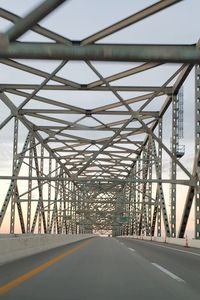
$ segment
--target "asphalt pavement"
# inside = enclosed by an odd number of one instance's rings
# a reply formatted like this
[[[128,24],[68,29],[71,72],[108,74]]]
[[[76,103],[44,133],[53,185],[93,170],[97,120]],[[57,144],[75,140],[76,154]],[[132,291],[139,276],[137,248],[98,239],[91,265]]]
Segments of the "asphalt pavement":
[[[135,299],[140,300],[146,299],[179,300],[193,300],[200,299],[200,290],[198,282],[200,286],[200,256],[182,252],[158,246],[153,245],[153,243],[127,239],[116,239],[108,237],[98,237],[85,241],[76,243],[51,250],[0,266],[0,298],[7,300],[17,300],[21,299],[32,300],[49,300],[53,299],[60,300],[120,300],[122,299],[131,300]]]

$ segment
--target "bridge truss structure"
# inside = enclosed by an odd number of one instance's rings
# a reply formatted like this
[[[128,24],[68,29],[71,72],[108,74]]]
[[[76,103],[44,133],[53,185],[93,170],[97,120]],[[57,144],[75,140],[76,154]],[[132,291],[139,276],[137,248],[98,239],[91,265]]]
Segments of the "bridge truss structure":
[[[198,45],[148,45],[101,43],[104,39],[161,11],[180,2],[176,0],[167,0],[159,1],[132,15],[79,41],[73,41],[40,25],[39,22],[60,5],[69,1],[46,0],[23,18],[0,7],[0,17],[10,22],[10,28],[0,35],[0,65],[8,68],[11,78],[13,70],[26,73],[28,77],[33,76],[33,84],[0,83],[0,105],[9,113],[1,119],[0,130],[5,139],[12,140],[11,174],[0,174],[0,183],[3,188],[5,182],[9,182],[0,213],[0,225],[9,224],[9,233],[15,233],[20,229],[22,233],[87,233],[96,230],[111,230],[113,235],[129,234],[161,236],[163,229],[166,236],[177,237],[184,237],[193,199],[195,212],[195,238],[200,238],[200,190],[199,185],[200,145],[200,51]],[[195,128],[195,155],[193,172],[188,171],[177,154],[177,96],[181,87],[193,68],[195,68],[196,85]],[[146,74],[149,70],[154,71],[163,69],[172,62],[177,69],[159,86],[134,86],[134,76]],[[72,61],[81,62],[97,79],[83,84],[69,79],[60,73]],[[177,188],[180,184],[188,188],[179,230],[176,225]],[[110,62],[114,64],[125,62],[125,67],[135,62],[134,66],[108,76],[103,75],[99,66]],[[42,67],[42,60],[56,60],[57,66],[49,72],[30,66],[32,60],[40,60]],[[20,41],[20,38],[29,31],[36,33],[49,42]],[[86,95],[98,99],[100,94],[106,99],[98,101],[98,105],[85,108],[83,104]],[[163,136],[166,131],[172,142],[171,150]],[[171,193],[170,212],[167,203],[169,185]],[[171,177],[163,170],[171,167]],[[169,121],[164,128],[163,119],[167,116]],[[77,101],[77,95],[83,95],[83,100]],[[39,85],[34,83],[35,76],[40,81]],[[122,83],[131,78],[129,85]],[[11,133],[9,138],[6,131],[8,127]],[[56,93],[58,98],[53,98]]]

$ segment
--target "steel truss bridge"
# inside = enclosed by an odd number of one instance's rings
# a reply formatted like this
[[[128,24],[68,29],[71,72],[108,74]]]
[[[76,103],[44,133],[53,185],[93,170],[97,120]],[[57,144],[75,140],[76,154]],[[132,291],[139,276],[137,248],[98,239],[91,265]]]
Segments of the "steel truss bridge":
[[[195,219],[195,238],[200,239],[200,175],[199,171],[200,159],[200,67],[200,52],[198,43],[193,45],[133,44],[130,36],[130,44],[112,43],[107,44],[101,41],[127,27],[135,24],[174,5],[179,5],[180,0],[166,0],[160,1],[109,26],[79,41],[74,41],[37,24],[64,2],[68,5],[66,0],[46,0],[23,18],[10,11],[0,8],[0,17],[10,22],[10,29],[0,35],[0,64],[8,68],[11,79],[13,70],[22,71],[33,78],[33,83],[14,84],[9,82],[0,84],[0,94],[1,106],[7,108],[8,114],[1,119],[0,129],[2,135],[7,127],[12,128],[12,175],[0,174],[1,188],[6,180],[10,180],[0,213],[0,224],[9,223],[9,233],[15,233],[20,227],[21,233],[89,233],[95,230],[111,230],[113,235],[131,234],[160,235],[163,229],[167,237],[184,237],[192,204],[194,201]],[[193,171],[189,172],[180,159],[177,147],[178,113],[177,115],[178,94],[181,87],[193,68],[195,68],[196,95],[195,118],[195,155]],[[169,63],[173,63],[177,70],[160,86],[134,86],[134,76],[153,70],[164,70]],[[83,84],[69,79],[58,73],[66,68],[71,61],[82,61],[86,67],[97,79]],[[177,188],[178,184],[189,187],[184,202],[180,227],[176,225],[177,213],[176,208]],[[99,65],[110,63],[126,62],[125,66],[136,62],[134,67],[106,76],[101,73]],[[84,108],[85,95],[98,99],[100,94],[106,99],[99,100],[95,107]],[[42,71],[42,60],[56,60],[57,65],[52,72]],[[20,40],[29,30],[41,37],[38,42]],[[163,138],[164,125],[170,127],[171,148]],[[41,69],[30,66],[32,60],[41,60]],[[167,162],[171,174],[166,174],[162,166]],[[131,78],[132,85],[125,85],[123,80]],[[171,124],[162,122],[167,113]],[[77,95],[83,95],[83,100],[77,101]],[[169,201],[169,187],[170,185],[170,209],[167,204]],[[40,84],[35,84],[36,77],[40,80]],[[49,42],[39,42],[43,38]],[[40,93],[46,91],[46,97]],[[58,101],[53,97],[56,93]]]

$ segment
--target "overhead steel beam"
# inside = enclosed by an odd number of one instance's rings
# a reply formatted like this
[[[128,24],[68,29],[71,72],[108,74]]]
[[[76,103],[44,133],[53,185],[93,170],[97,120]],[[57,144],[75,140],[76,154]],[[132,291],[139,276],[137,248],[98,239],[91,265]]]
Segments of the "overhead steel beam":
[[[43,114],[41,113],[48,114],[80,114],[82,113],[73,110],[59,109],[20,109],[19,112],[19,114],[30,114],[28,113],[35,114]],[[132,114],[128,111],[119,110],[119,111],[110,110],[108,111],[104,111],[97,113],[91,113],[92,116],[94,114],[105,115],[128,115]],[[142,116],[157,116],[158,112],[159,111],[143,111],[139,114]],[[88,116],[90,113],[91,112],[86,110],[85,114]],[[84,114],[83,112],[82,114]]]
[[[160,1],[128,17],[94,34],[81,41],[81,45],[83,45],[93,43],[112,34],[116,32],[140,21],[160,11],[177,3],[183,1],[181,0],[163,0],[165,1]]]
[[[57,101],[43,97],[36,95],[31,98],[37,101],[53,105],[59,107],[70,109],[70,111],[74,111],[78,114],[85,114],[89,115],[94,114],[105,114],[109,113],[110,109],[113,109],[122,106],[120,102],[117,102],[102,106],[91,110],[87,110],[79,107],[78,106],[74,106],[70,104],[67,104],[63,102]],[[149,93],[144,95],[125,100],[128,104],[136,103],[137,102],[146,100],[153,96],[156,93]],[[24,97],[27,97],[31,94],[21,91],[23,90],[12,90],[8,89],[6,92],[16,95]],[[155,96],[158,97],[163,95],[163,93],[162,92]],[[116,114],[118,113],[117,109],[116,111],[115,110]]]
[[[50,30],[43,27],[38,24],[31,28],[31,30],[47,38],[55,41],[58,43],[62,43],[70,45],[73,43],[68,39],[56,33],[55,33]],[[9,21],[16,24],[17,23],[22,19],[22,18],[15,14],[2,8],[0,8],[0,17]]]
[[[73,180],[69,178],[70,177],[66,178],[57,176],[55,177],[51,177],[47,175],[46,175],[42,177],[34,176],[31,177],[27,176],[0,176],[1,181],[2,180],[29,180],[27,179],[42,181],[46,180],[51,181],[58,181],[56,180],[70,182]],[[175,180],[167,179],[148,179],[148,182],[157,183],[175,183],[179,185],[184,185],[193,187],[195,184],[193,181],[189,180],[179,179]],[[105,180],[108,183],[124,183],[135,182],[146,183],[146,179],[137,179],[127,178],[123,179],[110,177],[110,178]],[[104,182],[105,179],[98,179],[94,180],[89,178],[85,178],[79,177],[81,178],[77,178],[75,182],[78,183],[82,183],[89,182],[94,184],[95,183]]]
[[[109,61],[148,62],[175,63],[190,63],[194,64],[200,62],[200,49],[195,45],[165,45],[131,44],[103,44],[83,46],[75,45],[69,46],[51,43],[29,43],[27,42],[6,44],[4,41],[1,41],[0,58],[10,58],[33,59],[44,59],[67,60],[84,60],[105,61]]]
[[[10,41],[14,41],[17,39],[30,29],[45,17],[51,12],[57,8],[59,5],[68,0],[46,0],[46,1],[39,5],[37,8],[30,12],[27,16],[22,19],[21,19],[13,26],[7,31],[7,36]]]
[[[45,126],[41,125],[37,126],[30,122],[35,130],[43,131],[46,130],[51,129],[60,130],[58,131],[63,130],[72,131],[77,129],[80,131],[84,130],[89,131],[87,130],[98,131],[110,131],[117,132],[119,131],[119,127],[109,128],[102,128],[98,129],[89,127],[88,128],[78,125],[80,126],[74,127],[70,127],[66,128],[66,126],[55,126],[49,125]],[[143,130],[143,127],[138,128],[132,127],[127,127],[122,130],[122,132],[126,132],[124,131],[135,133],[142,132],[146,132],[144,128]],[[63,123],[67,125],[69,124],[69,122],[60,120],[60,123]],[[98,140],[97,142],[93,143],[94,144],[98,144]],[[34,116],[39,118],[39,115],[36,116]],[[78,134],[76,137],[79,138]],[[48,119],[46,118],[48,117],[44,118],[42,119]],[[42,118],[41,116],[40,114],[40,118]],[[56,122],[58,122],[57,120]]]
[[[10,67],[12,67],[25,72],[36,75],[42,77],[47,78],[49,75],[50,74],[42,70],[35,68],[29,66],[18,62],[10,59],[0,59],[0,63],[1,63]],[[52,78],[53,81],[57,82],[62,84],[71,86],[75,88],[80,88],[80,86],[79,84],[67,79],[54,75]],[[34,90],[34,87],[33,88]]]
[[[67,90],[74,91],[72,90],[78,91],[76,90],[83,91],[109,91],[109,88],[105,86],[100,86],[92,88],[90,88],[84,85],[77,86],[77,87],[65,85],[55,85],[49,84],[42,87],[43,90]],[[160,90],[160,87],[156,86],[117,86],[113,85],[115,86],[111,86],[113,90],[120,91],[130,91],[141,92],[152,92]],[[0,84],[0,90],[9,89],[21,89],[26,90],[35,89],[39,88],[40,85],[30,84]],[[168,95],[173,93],[172,92],[172,87],[165,87],[162,91],[163,93]]]
[[[105,79],[107,83],[114,81],[131,76],[135,74],[137,74],[151,69],[161,65],[160,63],[145,63],[130,69],[124,71],[104,78]],[[97,80],[87,85],[88,88],[94,88],[102,85],[103,84],[103,80]]]

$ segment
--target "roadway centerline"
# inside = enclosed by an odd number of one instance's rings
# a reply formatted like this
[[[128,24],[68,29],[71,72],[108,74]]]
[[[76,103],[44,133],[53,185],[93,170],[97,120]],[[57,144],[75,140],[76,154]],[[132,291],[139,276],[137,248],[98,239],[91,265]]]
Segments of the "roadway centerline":
[[[91,241],[89,240],[87,240],[67,251],[51,259],[37,267],[30,271],[5,284],[2,286],[0,286],[0,295],[7,293],[10,290],[16,287],[22,283],[26,281],[32,277],[43,271],[47,268],[63,259],[64,258],[77,251],[83,247]]]
[[[185,284],[185,281],[176,275],[160,265],[156,263],[152,263],[153,267],[154,266],[167,275],[175,280],[179,282],[184,282]]]

